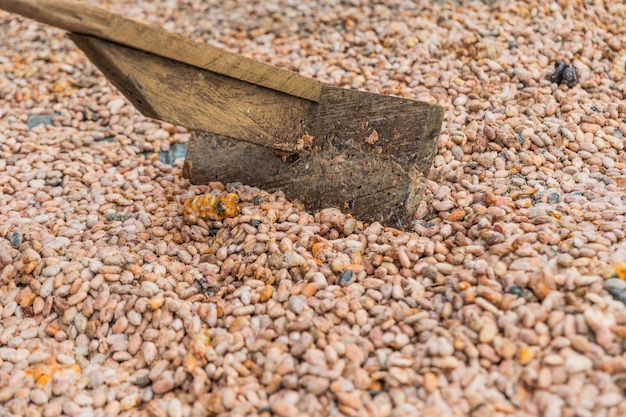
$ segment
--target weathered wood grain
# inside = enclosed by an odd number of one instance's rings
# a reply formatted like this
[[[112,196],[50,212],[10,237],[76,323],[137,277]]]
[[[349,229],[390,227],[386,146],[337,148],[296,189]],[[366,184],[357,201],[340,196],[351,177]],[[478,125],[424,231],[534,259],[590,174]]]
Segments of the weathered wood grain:
[[[231,182],[239,181],[268,190],[283,190],[288,198],[300,200],[308,209],[315,210],[327,207],[337,207],[366,221],[377,221],[400,227],[408,227],[415,214],[436,150],[436,139],[439,135],[443,113],[441,107],[419,102],[325,86],[320,103],[314,106],[312,124],[306,129],[313,138],[311,146],[293,154],[287,159],[281,158],[269,149],[205,132],[196,132],[189,143],[186,163],[189,180],[198,184],[216,180]]]
[[[75,42],[107,77],[133,104],[144,115],[192,129],[208,131],[280,150],[289,153],[294,152],[296,142],[305,132],[305,126],[310,124],[311,110],[316,104],[304,99],[198,68],[90,36],[70,34],[70,38]]]
[[[143,114],[203,132],[195,136],[188,150],[189,179],[194,183],[204,183],[218,179],[227,182],[238,181],[270,190],[282,189],[289,198],[301,200],[311,209],[335,206],[366,220],[379,220],[387,224],[406,225],[415,213],[435,151],[435,143],[441,126],[442,112],[440,107],[406,99],[344,89],[325,84],[319,104],[113,43],[89,36],[71,34],[72,39]]]

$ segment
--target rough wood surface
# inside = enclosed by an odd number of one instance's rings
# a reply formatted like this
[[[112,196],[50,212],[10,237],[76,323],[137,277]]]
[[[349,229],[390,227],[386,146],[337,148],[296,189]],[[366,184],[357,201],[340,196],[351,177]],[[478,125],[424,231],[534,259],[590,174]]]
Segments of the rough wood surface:
[[[71,38],[143,114],[203,132],[195,136],[188,150],[189,178],[194,183],[205,183],[213,180],[238,181],[268,189],[281,189],[291,198],[300,200],[312,209],[335,206],[367,220],[380,220],[387,224],[406,225],[415,212],[435,150],[435,142],[441,125],[442,113],[439,107],[420,102],[339,88],[327,85],[323,88],[320,102],[316,103],[89,36],[72,34]]]
[[[112,82],[133,104],[144,115],[196,130],[204,130],[269,147],[290,153],[295,147],[296,139],[302,136],[311,116],[311,109],[317,105],[313,102],[198,68],[89,36],[70,34],[71,38]]]
[[[148,26],[109,12],[74,0],[0,0],[0,8],[71,32],[93,36],[150,53],[193,66],[269,88],[313,101],[318,101],[321,93],[322,83],[291,71],[265,64],[203,43],[199,43],[159,28]]]
[[[409,226],[417,208],[436,149],[436,139],[439,134],[443,113],[440,107],[418,102],[326,86],[320,104],[315,106],[313,122],[308,131],[313,138],[310,146],[285,159],[269,149],[205,132],[195,132],[188,146],[186,174],[192,183],[205,183],[216,180],[227,182],[239,181],[268,190],[283,190],[288,197],[302,201],[307,209],[315,210],[327,207],[337,207],[366,221],[378,221],[403,228]]]
[[[302,202],[307,210],[317,210],[329,207],[336,207],[347,213],[351,213],[362,221],[376,221],[402,228],[409,227],[425,184],[423,175],[415,165],[409,173],[391,158],[373,158],[367,154],[354,155],[361,158],[349,159],[339,163],[333,161],[332,151],[309,154],[295,161],[287,162],[278,157],[267,148],[200,131],[194,133],[189,143],[186,161],[187,170],[185,174],[192,183],[201,184],[212,181],[239,182],[269,191],[282,190],[288,198]]]

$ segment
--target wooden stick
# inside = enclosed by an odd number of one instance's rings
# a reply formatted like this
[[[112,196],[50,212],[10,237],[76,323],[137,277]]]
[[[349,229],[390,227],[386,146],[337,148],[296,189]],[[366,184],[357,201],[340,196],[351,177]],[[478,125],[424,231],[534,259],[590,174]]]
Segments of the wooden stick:
[[[294,72],[269,65],[203,43],[199,43],[170,32],[133,21],[96,7],[72,0],[0,0],[0,8],[67,31],[96,37],[166,58],[271,89],[287,94],[316,102],[320,100],[323,83],[300,75]]]
[[[75,43],[104,74],[133,104],[144,115],[195,130],[203,130],[268,147],[290,154],[294,152],[297,140],[305,134],[306,126],[310,125],[315,109],[319,104],[198,68],[155,55],[90,36],[71,33],[70,37]]]

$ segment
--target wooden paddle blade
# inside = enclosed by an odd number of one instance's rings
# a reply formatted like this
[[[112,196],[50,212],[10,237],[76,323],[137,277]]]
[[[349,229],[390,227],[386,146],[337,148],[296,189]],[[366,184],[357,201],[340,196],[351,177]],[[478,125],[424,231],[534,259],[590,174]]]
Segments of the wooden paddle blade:
[[[405,225],[413,218],[434,154],[442,119],[442,107],[421,102],[323,85],[318,103],[215,73],[155,55],[90,36],[71,34],[71,38],[144,115],[196,130],[219,135],[223,145],[211,149],[200,140],[197,148],[193,143],[188,153],[189,177],[195,184],[212,180],[239,181],[271,190],[280,188],[291,198],[300,200],[312,209],[334,206],[356,215],[365,220],[379,220],[388,224]],[[226,137],[248,142],[248,145],[230,140]]]

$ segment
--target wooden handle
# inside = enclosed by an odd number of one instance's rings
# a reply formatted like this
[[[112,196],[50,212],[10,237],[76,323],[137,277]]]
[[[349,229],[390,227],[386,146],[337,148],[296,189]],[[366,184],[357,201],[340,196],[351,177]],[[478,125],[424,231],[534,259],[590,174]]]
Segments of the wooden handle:
[[[96,7],[72,0],[0,0],[0,8],[67,31],[96,37],[230,77],[272,89],[290,95],[318,102],[321,96],[323,83],[284,69],[279,68],[214,47],[204,43],[199,43],[161,29],[139,23]]]

